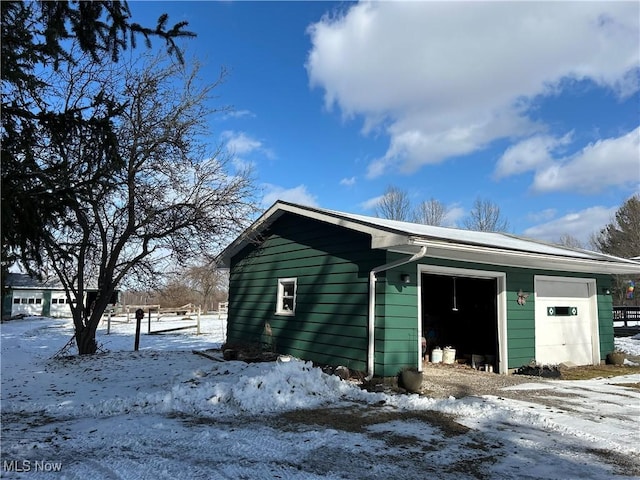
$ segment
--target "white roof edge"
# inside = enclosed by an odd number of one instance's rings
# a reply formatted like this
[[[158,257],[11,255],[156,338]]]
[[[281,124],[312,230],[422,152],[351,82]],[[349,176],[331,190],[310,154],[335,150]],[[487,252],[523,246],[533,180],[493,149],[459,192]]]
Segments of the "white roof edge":
[[[411,246],[427,245],[445,251],[471,254],[469,258],[483,257],[471,261],[509,266],[549,269],[553,266],[562,270],[599,273],[633,273],[640,274],[640,262],[599,253],[576,249],[523,238],[509,234],[478,232],[431,226],[394,221],[301,205],[278,200],[218,256],[223,266],[229,266],[231,258],[247,244],[257,238],[260,231],[266,228],[283,214],[288,212],[371,235],[371,248],[395,251],[412,250]],[[460,255],[442,257],[460,259]],[[496,261],[489,262],[484,257],[491,257]],[[426,256],[432,256],[433,251]]]
[[[516,267],[536,268],[546,270],[569,270],[573,272],[605,274],[640,274],[640,263],[633,262],[629,264],[612,261],[573,258],[529,252],[519,252],[488,247],[457,245],[435,242],[414,241],[414,245],[419,246],[426,245],[430,256],[444,259],[468,261],[478,263]]]

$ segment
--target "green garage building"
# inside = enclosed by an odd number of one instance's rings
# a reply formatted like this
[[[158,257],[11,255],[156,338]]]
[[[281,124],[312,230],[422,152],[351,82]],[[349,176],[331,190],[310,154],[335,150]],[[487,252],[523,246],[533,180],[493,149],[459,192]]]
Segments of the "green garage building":
[[[221,263],[230,268],[228,344],[268,343],[278,352],[327,365],[341,365],[375,376],[394,376],[404,367],[421,367],[424,344],[429,352],[435,346],[455,348],[457,357],[470,359],[476,354],[492,360],[496,372],[504,373],[534,361],[540,364],[574,363],[578,365],[599,364],[614,347],[612,313],[611,274],[639,275],[640,263],[593,252],[539,242],[502,233],[479,232],[408,223],[315,208],[278,201],[220,255]]]

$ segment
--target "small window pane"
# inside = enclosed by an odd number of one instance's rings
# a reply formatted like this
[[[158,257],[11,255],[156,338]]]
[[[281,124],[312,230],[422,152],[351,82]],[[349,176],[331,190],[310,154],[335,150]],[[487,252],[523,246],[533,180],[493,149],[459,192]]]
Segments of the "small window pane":
[[[283,315],[294,315],[296,302],[296,291],[297,279],[293,278],[288,278],[284,279],[279,279],[278,282],[276,313]]]
[[[28,301],[29,304],[35,304],[35,298],[29,298]]]
[[[283,309],[285,312],[288,311],[293,311],[293,298],[285,298],[287,297],[283,298]]]
[[[20,304],[20,299],[21,298],[17,297],[13,299],[13,304]]]
[[[42,299],[40,298],[36,298],[36,304],[42,304]]]
[[[52,304],[56,304],[58,303],[58,299],[57,298],[53,298],[51,301]]]
[[[27,304],[27,300],[26,298],[22,298],[21,301],[22,304]]]
[[[293,297],[294,293],[294,285],[293,281],[288,283],[283,283],[284,295],[286,297]]]

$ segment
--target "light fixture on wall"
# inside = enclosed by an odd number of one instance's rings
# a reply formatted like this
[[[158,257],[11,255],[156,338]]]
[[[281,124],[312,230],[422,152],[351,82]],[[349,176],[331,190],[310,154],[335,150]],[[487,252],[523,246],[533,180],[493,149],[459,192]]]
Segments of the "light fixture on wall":
[[[603,294],[606,295],[610,295],[611,293],[610,289],[608,288],[603,288],[602,291]]]
[[[456,312],[458,311],[457,304],[457,292],[456,277],[453,277],[453,304],[452,311]]]
[[[410,276],[409,274],[401,274],[401,279],[402,283],[408,284],[411,281]]]

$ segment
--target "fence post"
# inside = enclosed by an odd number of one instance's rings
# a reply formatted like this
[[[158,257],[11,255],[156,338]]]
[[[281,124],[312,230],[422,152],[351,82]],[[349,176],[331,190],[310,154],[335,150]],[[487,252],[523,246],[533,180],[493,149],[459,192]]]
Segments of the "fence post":
[[[137,309],[135,314],[136,320],[136,329],[134,347],[134,351],[138,351],[139,347],[140,333],[141,321],[144,316],[144,314],[143,310],[139,308],[140,309]]]

